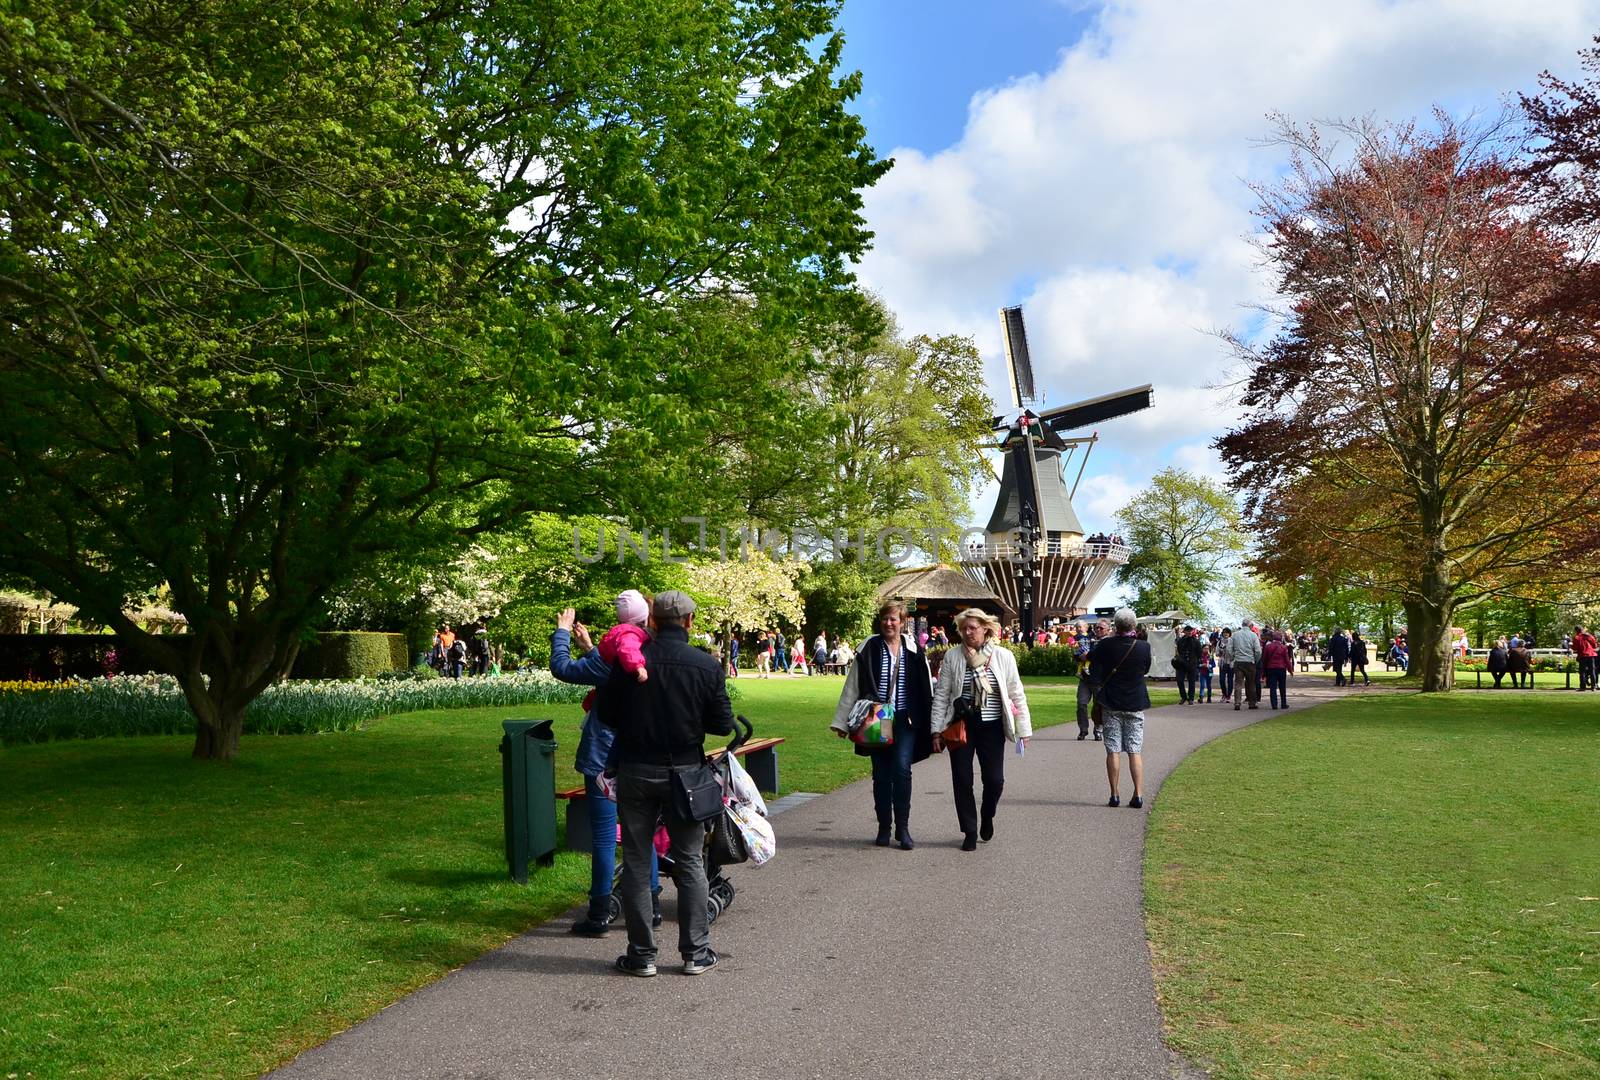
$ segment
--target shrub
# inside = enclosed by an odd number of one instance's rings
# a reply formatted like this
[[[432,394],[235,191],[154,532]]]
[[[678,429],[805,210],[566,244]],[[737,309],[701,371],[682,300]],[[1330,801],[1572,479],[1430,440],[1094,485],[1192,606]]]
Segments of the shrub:
[[[292,677],[298,679],[350,679],[376,676],[382,673],[410,668],[409,652],[404,634],[356,631],[352,632],[322,632],[317,634],[315,643],[303,646],[293,667]]]
[[[1058,645],[1029,647],[1006,645],[1016,659],[1019,674],[1033,676],[1077,676],[1078,663],[1075,651],[1071,646]]]
[[[377,717],[419,710],[529,704],[577,703],[588,688],[560,683],[546,672],[529,672],[513,676],[467,679],[364,679],[342,682],[292,681],[271,686],[247,708],[244,731],[251,734],[300,734],[352,730]],[[170,676],[123,676],[61,683],[42,693],[39,689],[0,690],[0,746],[57,739],[189,733],[196,723],[179,688]]]

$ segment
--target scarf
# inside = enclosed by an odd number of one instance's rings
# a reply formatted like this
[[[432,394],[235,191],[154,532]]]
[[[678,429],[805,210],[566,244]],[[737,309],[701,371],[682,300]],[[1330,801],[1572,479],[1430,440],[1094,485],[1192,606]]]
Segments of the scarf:
[[[990,681],[985,677],[986,671],[994,658],[995,648],[993,641],[988,641],[979,649],[975,650],[967,646],[963,646],[966,660],[973,677],[973,703],[981,715],[987,703],[987,698],[990,691]]]

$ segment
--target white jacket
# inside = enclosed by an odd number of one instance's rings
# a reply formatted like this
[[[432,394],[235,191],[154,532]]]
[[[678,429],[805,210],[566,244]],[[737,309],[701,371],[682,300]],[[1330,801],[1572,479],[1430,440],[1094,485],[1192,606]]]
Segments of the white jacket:
[[[997,643],[991,665],[994,669],[1002,703],[1002,718],[1007,739],[1028,738],[1032,736],[1031,717],[1014,656],[1004,647]],[[932,706],[933,731],[937,734],[952,722],[955,702],[961,695],[963,683],[968,669],[964,646],[959,644],[949,649],[944,655],[940,673],[934,688]]]

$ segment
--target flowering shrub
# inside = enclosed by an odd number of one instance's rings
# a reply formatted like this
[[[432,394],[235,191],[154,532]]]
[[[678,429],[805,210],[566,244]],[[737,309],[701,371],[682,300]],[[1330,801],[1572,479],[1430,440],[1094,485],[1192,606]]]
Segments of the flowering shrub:
[[[545,671],[532,671],[494,678],[406,680],[294,681],[272,685],[246,709],[245,733],[296,734],[352,730],[377,717],[417,710],[579,702],[587,688],[560,683]],[[106,677],[63,683],[0,683],[0,744],[8,745],[71,738],[186,733],[193,730],[195,720],[175,679],[164,675]]]

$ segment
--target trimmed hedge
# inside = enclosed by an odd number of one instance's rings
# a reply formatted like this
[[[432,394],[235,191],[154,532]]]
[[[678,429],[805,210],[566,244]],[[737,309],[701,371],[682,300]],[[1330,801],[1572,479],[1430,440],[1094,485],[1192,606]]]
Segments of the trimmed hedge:
[[[1002,644],[1016,659],[1019,675],[1042,676],[1076,677],[1078,664],[1074,649],[1067,646],[1042,646],[1030,648],[1023,646]],[[931,670],[937,671],[944,655],[952,646],[931,646],[925,651]]]
[[[347,679],[368,677],[411,668],[406,636],[398,633],[356,631],[352,632],[319,632],[314,643],[302,646],[292,670],[291,679]]]
[[[152,670],[118,648],[116,638],[109,634],[68,633],[64,634],[0,634],[0,681],[29,681],[52,682],[75,678],[84,679],[113,674],[147,674]]]

